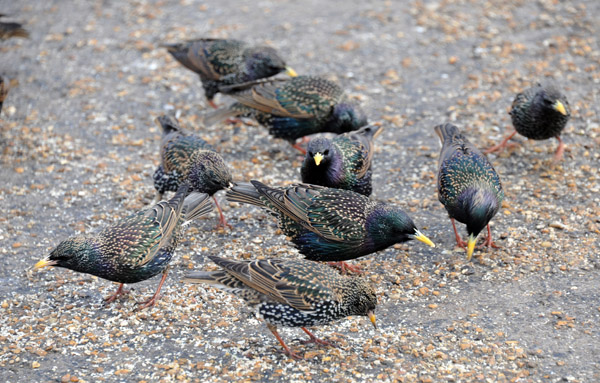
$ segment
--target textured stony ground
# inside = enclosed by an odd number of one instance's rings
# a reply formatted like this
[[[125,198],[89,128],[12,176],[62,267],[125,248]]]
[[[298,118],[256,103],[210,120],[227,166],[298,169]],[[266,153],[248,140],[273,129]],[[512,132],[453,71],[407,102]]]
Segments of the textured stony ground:
[[[547,381],[591,382],[600,380],[600,301],[597,290],[600,283],[600,184],[599,163],[600,3],[596,1],[375,1],[313,2],[279,1],[243,2],[61,1],[0,1],[0,11],[26,23],[32,39],[0,42],[0,74],[16,81],[1,113],[0,226],[0,380],[8,382],[61,381],[334,381],[338,382]],[[372,329],[366,318],[353,318],[315,330],[317,334],[337,343],[338,349],[300,345],[303,334],[295,328],[281,331],[291,347],[305,355],[305,361],[293,362],[282,355],[275,339],[238,299],[212,289],[179,283],[187,269],[207,267],[205,254],[242,258],[298,256],[276,232],[274,221],[259,209],[223,204],[234,230],[215,232],[215,213],[191,225],[157,307],[139,312],[134,304],[153,293],[159,278],[134,285],[130,296],[104,308],[101,300],[117,286],[98,278],[59,269],[30,273],[31,266],[65,238],[77,232],[91,232],[149,203],[154,195],[150,177],[157,162],[159,132],[152,120],[162,113],[173,113],[220,149],[238,181],[254,178],[276,185],[298,179],[300,158],[285,142],[271,140],[264,129],[251,125],[199,127],[206,105],[196,76],[179,66],[158,44],[201,36],[234,37],[276,46],[299,73],[321,74],[340,82],[386,130],[377,140],[374,198],[401,203],[438,247],[433,249],[411,242],[359,261],[379,292],[378,330]],[[532,142],[517,138],[521,145],[491,159],[502,178],[507,198],[492,227],[501,249],[478,251],[471,265],[455,246],[450,223],[434,189],[439,145],[431,127],[448,120],[458,125],[481,147],[490,146],[504,135],[511,123],[507,111],[516,91],[549,77],[564,87],[574,114],[563,136],[568,146],[562,164],[549,164],[556,141]]]

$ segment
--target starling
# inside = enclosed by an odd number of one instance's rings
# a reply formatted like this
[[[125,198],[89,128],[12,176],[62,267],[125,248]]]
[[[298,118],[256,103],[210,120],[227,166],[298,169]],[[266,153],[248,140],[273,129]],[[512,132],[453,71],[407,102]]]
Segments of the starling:
[[[238,101],[229,107],[218,110],[209,115],[207,119],[208,124],[233,116],[245,116],[254,118],[261,124],[269,128],[270,134],[275,137],[288,140],[293,146],[305,155],[306,151],[294,142],[299,138],[321,132],[330,132],[339,134],[356,130],[367,124],[367,118],[363,112],[358,106],[351,103],[340,87],[336,84],[323,78],[312,76],[299,76],[289,79],[267,79],[225,87],[221,87],[221,91],[229,95]]]
[[[406,213],[394,205],[374,201],[360,194],[351,191],[314,185],[298,184],[282,188],[271,188],[257,181],[249,183],[239,183],[227,191],[226,197],[229,201],[251,204],[268,209],[278,220],[278,225],[284,234],[289,237],[302,254],[309,260],[338,262],[358,258],[387,248],[395,244],[414,239],[419,240],[433,247],[435,245],[417,229],[412,220]],[[348,267],[342,262],[342,268]]]
[[[560,136],[570,117],[570,111],[569,104],[565,96],[553,85],[542,86],[541,84],[537,84],[537,86],[526,89],[524,92],[517,94],[512,104],[511,111],[509,112],[515,131],[508,136],[499,144],[486,150],[486,154],[499,150],[507,146],[507,143],[517,132],[522,135],[530,139],[539,140],[543,140],[554,137],[560,142],[554,157],[555,162],[560,161],[563,155],[564,149],[564,144]]]
[[[148,300],[142,303],[141,309],[154,305],[168,272],[168,267],[180,237],[182,227],[191,220],[206,214],[213,209],[208,194],[192,193],[188,196],[189,186],[185,183],[171,200],[160,202],[153,206],[135,213],[123,219],[115,225],[107,227],[95,235],[77,235],[62,242],[44,259],[39,262],[33,267],[37,269],[47,266],[56,266],[94,275],[120,284],[116,293],[106,299],[107,303],[126,293],[123,288],[123,283],[134,283],[146,280],[162,272],[162,278],[154,295]]]
[[[6,98],[8,94],[9,87],[8,84],[5,83],[3,78],[4,77],[0,76],[0,113],[2,110],[3,103]]]
[[[371,181],[372,173],[371,167],[373,152],[373,141],[381,132],[383,128],[373,125],[369,125],[359,130],[339,135],[332,139],[319,137],[312,139],[308,145],[307,152],[301,170],[302,182],[305,183],[349,190],[368,196],[372,194],[372,185]]]
[[[295,359],[302,358],[289,349],[277,332],[277,326],[300,327],[311,339],[303,343],[332,344],[317,338],[304,327],[326,324],[353,315],[368,316],[374,326],[376,326],[375,316],[373,312],[377,304],[377,300],[374,289],[362,278],[341,275],[329,266],[320,263],[303,260],[277,259],[248,261],[232,260],[211,256],[208,257],[222,269],[211,272],[196,272],[187,275],[184,281],[194,283],[207,283],[237,295],[253,307],[282,346],[285,354]]]
[[[273,48],[264,46],[251,46],[239,40],[206,38],[187,41],[183,43],[163,45],[173,57],[188,69],[198,74],[205,90],[205,95],[209,103],[214,108],[218,107],[212,101],[220,86],[236,84],[273,76],[284,71],[292,77],[297,75],[295,71],[286,65]]]
[[[6,40],[12,37],[30,38],[28,31],[23,28],[21,24],[12,22],[0,22],[0,40]],[[0,13],[0,18],[1,18],[7,15],[1,14]]]
[[[219,212],[220,220],[217,227],[224,227],[228,225],[214,194],[218,191],[230,186],[232,178],[228,168],[223,159],[206,141],[182,128],[174,117],[164,115],[157,118],[157,123],[162,127],[163,135],[161,146],[161,163],[153,175],[154,183],[157,194],[156,201],[160,200],[166,191],[176,191],[184,181],[188,181],[192,187],[194,191],[208,194],[212,196]]]
[[[439,160],[438,187],[439,200],[447,210],[453,226],[458,246],[467,248],[467,256],[469,261],[473,253],[477,236],[487,225],[488,236],[485,245],[489,247],[496,247],[492,241],[491,232],[489,222],[500,208],[504,195],[499,177],[493,167],[484,155],[460,133],[457,127],[448,123],[434,127],[435,131],[441,139],[442,147]],[[468,239],[467,244],[462,240],[456,229],[454,219],[467,225]]]

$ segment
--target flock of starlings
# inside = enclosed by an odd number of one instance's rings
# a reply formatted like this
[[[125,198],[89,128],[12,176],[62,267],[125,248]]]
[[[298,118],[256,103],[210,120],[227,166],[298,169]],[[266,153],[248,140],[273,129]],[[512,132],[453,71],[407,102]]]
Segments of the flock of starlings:
[[[276,217],[279,227],[306,259],[271,259],[247,261],[208,257],[221,268],[217,271],[190,273],[184,280],[191,283],[208,283],[239,296],[255,309],[290,357],[301,358],[288,348],[277,332],[277,326],[301,327],[310,337],[310,342],[326,345],[331,343],[316,338],[306,327],[324,324],[352,315],[368,316],[374,326],[377,300],[374,290],[360,274],[360,269],[345,262],[383,250],[395,244],[414,239],[435,246],[415,225],[410,217],[396,205],[371,200],[373,141],[383,129],[376,124],[368,125],[366,116],[335,83],[316,76],[297,76],[271,47],[249,45],[237,40],[199,39],[179,44],[165,45],[168,52],[184,66],[199,75],[209,104],[217,110],[206,115],[205,122],[209,124],[233,117],[252,118],[267,128],[273,137],[286,139],[305,155],[301,170],[302,183],[284,187],[271,187],[255,180],[248,183],[234,183],[225,161],[206,141],[181,127],[176,119],[165,115],[156,119],[163,131],[160,153],[161,161],[153,176],[157,197],[153,205],[129,216],[95,234],[77,235],[62,242],[34,267],[56,266],[94,275],[120,283],[117,291],[105,300],[109,303],[125,293],[124,284],[139,282],[163,273],[155,295],[141,304],[142,309],[155,304],[183,229],[190,221],[211,211],[213,206],[209,196],[226,189],[226,200],[260,206]],[[479,232],[488,228],[484,246],[494,247],[489,222],[499,210],[504,196],[499,176],[485,156],[454,125],[447,123],[434,128],[442,143],[437,182],[440,201],[449,213],[458,246],[466,248],[468,260],[472,256]],[[510,112],[515,131],[487,153],[501,149],[515,133],[537,140],[555,137],[560,141],[554,160],[561,160],[564,148],[560,135],[570,116],[569,105],[564,95],[553,85],[539,85],[517,94]],[[0,38],[27,37],[27,32],[17,23],[0,23]],[[237,101],[219,110],[212,100],[219,91]],[[316,136],[304,149],[297,139],[323,132],[337,133],[333,139]],[[468,240],[464,242],[456,229],[455,220],[467,225]],[[0,109],[9,89],[0,76]],[[218,228],[229,226],[215,198],[220,217]],[[170,200],[161,200],[165,192],[176,192]],[[285,71],[289,77],[272,77]]]

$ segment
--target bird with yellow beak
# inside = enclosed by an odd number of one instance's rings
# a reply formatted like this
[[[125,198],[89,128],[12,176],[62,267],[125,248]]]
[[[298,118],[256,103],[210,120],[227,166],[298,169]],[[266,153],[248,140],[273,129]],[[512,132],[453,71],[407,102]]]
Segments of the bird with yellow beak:
[[[487,227],[487,238],[484,244],[490,247],[496,247],[492,240],[489,222],[500,209],[504,195],[499,177],[491,164],[483,154],[453,125],[448,123],[434,127],[442,143],[441,153],[439,158],[438,187],[439,199],[446,209],[451,220],[456,238],[457,245],[467,249],[467,259],[470,260],[473,254],[478,234]],[[467,227],[468,239],[466,243],[461,239],[456,228],[455,220],[464,223]]]
[[[491,153],[499,150],[507,146],[510,139],[517,133],[534,140],[544,140],[554,137],[559,141],[559,145],[555,153],[554,160],[556,162],[562,158],[565,146],[560,136],[566,125],[569,119],[571,114],[568,101],[562,92],[554,85],[550,84],[544,86],[538,83],[538,85],[527,89],[523,92],[518,94],[513,101],[510,113],[513,125],[516,130],[511,133],[499,144],[488,149],[485,153]]]

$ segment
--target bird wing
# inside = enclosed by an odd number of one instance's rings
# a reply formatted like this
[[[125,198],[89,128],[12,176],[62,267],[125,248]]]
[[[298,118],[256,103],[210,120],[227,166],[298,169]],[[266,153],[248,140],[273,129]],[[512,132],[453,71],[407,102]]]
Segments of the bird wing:
[[[209,39],[199,39],[187,41],[188,47],[184,60],[189,68],[201,75],[202,79],[218,81],[224,77],[237,72],[241,59],[241,53],[246,44],[236,40]]]
[[[163,138],[161,145],[161,156],[163,168],[167,172],[177,171],[182,175],[187,174],[187,164],[191,156],[198,150],[213,150],[213,147],[200,137],[193,135],[184,135],[179,132],[172,132]]]
[[[302,226],[307,229],[330,241],[343,242],[361,241],[364,236],[364,224],[366,220],[366,204],[370,199],[357,193],[344,190],[328,188],[314,185],[300,184],[291,186],[284,191],[268,187],[256,181],[252,181],[257,190],[273,204],[276,208]]]
[[[299,310],[309,311],[314,309],[313,303],[324,300],[332,300],[341,301],[342,298],[334,288],[336,282],[340,277],[336,271],[326,266],[311,261],[271,259],[266,260],[246,261],[232,260],[211,256],[209,258],[233,277],[253,289],[278,302],[289,305]]]
[[[237,89],[248,89],[237,93],[229,94],[241,103],[256,110],[282,117],[289,117],[299,119],[318,119],[326,117],[343,96],[343,91],[337,85],[320,78],[301,76],[290,79],[264,79],[238,85]]]
[[[179,200],[176,196],[169,201],[162,201],[147,209],[135,213],[125,218],[121,222],[104,230],[99,234],[103,239],[103,243],[119,243],[119,249],[114,249],[128,267],[135,268],[143,266],[152,260],[160,249],[170,243],[174,231],[178,224],[179,218],[183,204],[183,197]]]

